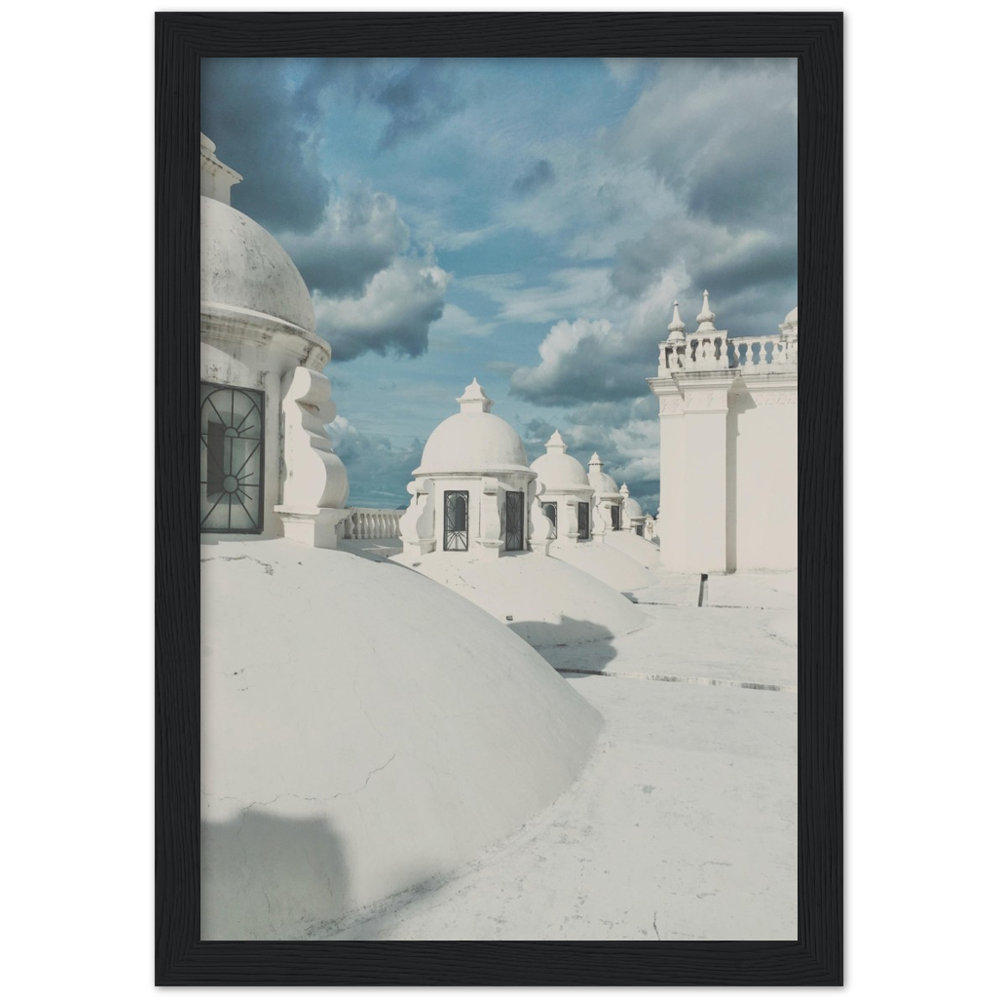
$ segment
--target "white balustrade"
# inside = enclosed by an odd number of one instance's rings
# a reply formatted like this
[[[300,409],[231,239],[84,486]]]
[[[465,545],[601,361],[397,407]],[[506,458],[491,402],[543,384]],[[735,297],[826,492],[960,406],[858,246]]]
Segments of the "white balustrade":
[[[797,338],[787,338],[782,335],[766,335],[757,337],[746,337],[728,341],[728,358],[730,367],[753,367],[765,365],[778,365],[795,364],[797,360]]]
[[[350,508],[351,514],[345,521],[345,538],[358,540],[395,538],[400,537],[399,522],[406,510],[371,509],[367,508]]]

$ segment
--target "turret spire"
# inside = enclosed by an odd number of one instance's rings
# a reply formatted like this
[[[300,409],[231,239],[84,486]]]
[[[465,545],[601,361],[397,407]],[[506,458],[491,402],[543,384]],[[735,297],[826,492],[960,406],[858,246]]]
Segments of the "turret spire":
[[[547,451],[550,453],[566,453],[567,446],[558,430],[556,429],[546,444]]]
[[[479,412],[490,413],[493,403],[486,394],[476,377],[465,389],[463,395],[456,400],[460,405],[460,412]]]
[[[703,303],[702,310],[696,318],[699,324],[697,331],[699,333],[715,331],[714,320],[716,317],[715,313],[711,311],[709,303],[709,293],[707,289],[703,293]]]
[[[686,327],[680,316],[679,309],[679,304],[676,300],[673,304],[673,316],[672,320],[668,326],[669,335],[668,339],[672,341],[683,340]]]

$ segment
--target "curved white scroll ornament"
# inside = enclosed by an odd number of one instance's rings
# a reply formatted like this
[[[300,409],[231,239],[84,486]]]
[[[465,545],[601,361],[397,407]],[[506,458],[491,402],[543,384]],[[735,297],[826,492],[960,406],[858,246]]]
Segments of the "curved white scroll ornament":
[[[287,376],[282,401],[283,433],[283,458],[282,507],[306,510],[320,508],[345,508],[349,495],[349,483],[345,465],[331,449],[331,442],[324,425],[333,421],[337,411],[332,399],[329,380],[319,372],[298,366]]]

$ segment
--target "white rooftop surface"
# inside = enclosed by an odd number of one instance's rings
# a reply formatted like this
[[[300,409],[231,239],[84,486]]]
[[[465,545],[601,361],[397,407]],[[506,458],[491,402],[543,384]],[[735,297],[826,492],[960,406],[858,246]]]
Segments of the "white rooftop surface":
[[[410,564],[418,572],[444,585],[490,613],[532,645],[600,644],[614,636],[628,635],[647,626],[650,620],[642,609],[600,580],[562,561],[532,552],[504,556],[490,560],[468,560],[447,552],[435,552],[420,557]]]
[[[610,532],[605,535],[605,545],[609,545],[627,555],[648,569],[659,569],[661,564],[659,548],[656,544],[638,536],[632,531],[621,530],[616,532]]]
[[[550,549],[550,555],[593,576],[622,593],[629,593],[641,588],[653,586],[657,583],[657,577],[624,551],[604,543],[592,541],[580,543],[555,542]]]
[[[748,607],[698,607],[699,576],[669,578],[662,572],[660,588],[677,599],[673,605],[644,607],[653,620],[647,629],[608,641],[541,650],[560,670],[599,665],[605,676],[565,673],[566,682],[590,701],[606,718],[598,749],[575,784],[549,808],[457,870],[430,880],[386,906],[315,926],[315,937],[347,939],[466,940],[566,939],[571,940],[783,940],[797,937],[797,802],[794,573],[709,579],[729,601],[742,600]]]

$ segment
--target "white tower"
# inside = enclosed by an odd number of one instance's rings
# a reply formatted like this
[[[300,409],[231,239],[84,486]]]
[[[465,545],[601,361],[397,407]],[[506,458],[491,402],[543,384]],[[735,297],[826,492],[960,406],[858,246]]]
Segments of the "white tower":
[[[661,488],[657,526],[662,564],[671,571],[710,573],[758,569],[789,569],[797,565],[797,308],[782,323],[779,336],[730,338],[727,331],[717,329],[706,289],[696,331],[688,337],[676,301],[667,339],[660,343],[658,372],[648,383],[659,401]]]
[[[216,157],[214,142],[201,136],[201,392],[200,523],[203,540],[284,536],[320,547],[336,547],[338,522],[347,516],[348,479],[344,465],[332,451],[324,427],[337,414],[323,369],[330,358],[329,346],[315,334],[315,316],[307,287],[289,256],[267,231],[230,205],[230,188],[243,178]]]

